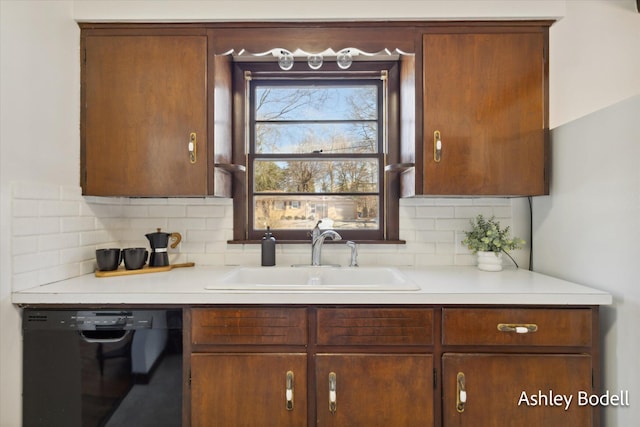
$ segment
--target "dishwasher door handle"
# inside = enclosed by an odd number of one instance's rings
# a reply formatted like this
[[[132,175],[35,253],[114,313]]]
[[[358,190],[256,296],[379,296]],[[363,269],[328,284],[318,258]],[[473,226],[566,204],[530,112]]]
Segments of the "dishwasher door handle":
[[[85,331],[78,331],[83,340],[88,343],[117,343],[122,341],[126,339],[130,334],[132,330],[122,330],[123,334],[120,336],[113,336],[101,338],[97,337],[90,337],[85,335]],[[95,332],[94,330],[89,332]]]

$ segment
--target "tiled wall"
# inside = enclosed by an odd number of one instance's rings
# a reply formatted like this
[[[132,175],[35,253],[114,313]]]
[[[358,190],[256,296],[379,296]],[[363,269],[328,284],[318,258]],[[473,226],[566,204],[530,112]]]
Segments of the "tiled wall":
[[[227,244],[232,237],[233,216],[231,199],[210,198],[160,198],[142,199],[83,197],[80,188],[39,183],[14,183],[12,191],[12,257],[13,290],[16,291],[93,272],[95,267],[94,252],[96,248],[149,246],[145,235],[159,228],[167,232],[180,232],[184,238],[177,249],[169,249],[171,263],[192,261],[199,265],[260,265],[260,245]],[[460,243],[469,224],[469,219],[480,213],[490,216],[494,215],[505,225],[511,224],[512,208],[510,199],[494,198],[413,198],[400,201],[400,236],[407,244],[359,245],[359,265],[423,266],[428,265],[472,265],[476,260]],[[277,245],[277,265],[310,263],[310,244]],[[344,244],[325,245],[322,262],[347,265],[350,251]]]

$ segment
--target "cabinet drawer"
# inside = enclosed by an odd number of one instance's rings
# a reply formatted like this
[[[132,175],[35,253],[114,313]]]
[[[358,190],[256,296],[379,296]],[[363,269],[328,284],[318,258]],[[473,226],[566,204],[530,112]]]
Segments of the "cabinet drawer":
[[[592,346],[592,309],[485,309],[463,308],[445,308],[443,312],[443,345],[521,345],[544,346]]]
[[[321,345],[428,345],[433,344],[433,310],[429,309],[382,308],[378,309],[360,308],[347,309],[343,308],[328,308],[317,310],[317,342]]]
[[[230,344],[305,345],[307,341],[307,317],[305,308],[254,308],[232,309],[222,308],[218,309],[192,309],[192,344]]]

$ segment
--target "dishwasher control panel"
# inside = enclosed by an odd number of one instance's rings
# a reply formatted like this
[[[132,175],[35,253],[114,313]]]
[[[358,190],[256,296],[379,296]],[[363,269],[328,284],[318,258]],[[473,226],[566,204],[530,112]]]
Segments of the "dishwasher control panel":
[[[131,311],[125,310],[96,310],[80,311],[58,310],[43,310],[39,311],[30,311],[25,314],[25,318],[23,324],[23,329],[67,329],[88,331],[106,329],[128,330],[141,329],[151,329],[153,326],[153,311],[135,310]]]

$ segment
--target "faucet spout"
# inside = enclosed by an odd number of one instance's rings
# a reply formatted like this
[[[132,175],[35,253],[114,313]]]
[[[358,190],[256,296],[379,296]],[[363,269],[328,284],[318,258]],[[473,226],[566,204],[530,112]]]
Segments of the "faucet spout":
[[[326,238],[329,238],[333,240],[342,240],[341,236],[336,231],[329,229],[321,232],[316,224],[312,236],[312,259],[311,266],[321,266],[321,252],[323,244]]]

